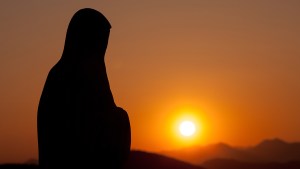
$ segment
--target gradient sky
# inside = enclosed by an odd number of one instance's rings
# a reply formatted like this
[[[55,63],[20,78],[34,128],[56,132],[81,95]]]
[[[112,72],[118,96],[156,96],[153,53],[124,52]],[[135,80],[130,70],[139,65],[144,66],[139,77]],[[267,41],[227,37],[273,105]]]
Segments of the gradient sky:
[[[300,0],[218,0],[164,0],[140,1],[136,0],[118,1],[79,1],[75,2],[20,0],[0,1],[0,162],[23,162],[30,158],[37,158],[37,143],[36,120],[38,102],[49,70],[60,59],[63,48],[67,26],[73,14],[81,8],[90,7],[101,11],[110,21],[112,25],[110,40],[106,56],[107,69],[111,87],[116,103],[128,111],[132,127],[132,148],[153,151],[176,149],[189,145],[190,142],[174,135],[173,124],[187,114],[193,116],[201,123],[202,131],[192,143],[202,145],[220,142],[225,142],[233,145],[246,146],[253,145],[266,138],[279,137],[288,141],[300,141],[300,77]]]

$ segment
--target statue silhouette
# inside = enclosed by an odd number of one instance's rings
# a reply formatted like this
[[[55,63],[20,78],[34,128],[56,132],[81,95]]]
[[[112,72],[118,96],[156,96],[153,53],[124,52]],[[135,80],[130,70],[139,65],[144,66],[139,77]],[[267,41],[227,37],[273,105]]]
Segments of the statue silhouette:
[[[129,119],[127,113],[123,109],[116,106],[111,92],[106,72],[104,58],[109,36],[111,26],[107,19],[98,11],[91,9],[80,9],[72,18],[69,24],[66,37],[64,49],[61,59],[58,62],[49,72],[39,103],[37,120],[38,130],[39,164],[42,169],[65,168],[100,168],[111,169],[120,168],[128,156],[130,151],[131,136]]]

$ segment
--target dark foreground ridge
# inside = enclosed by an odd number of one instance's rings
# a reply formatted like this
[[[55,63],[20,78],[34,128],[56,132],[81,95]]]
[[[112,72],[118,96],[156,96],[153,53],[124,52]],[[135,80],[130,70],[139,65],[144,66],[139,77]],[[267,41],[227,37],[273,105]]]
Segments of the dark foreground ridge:
[[[130,155],[130,158],[128,162],[125,167],[125,169],[203,169],[203,167],[198,166],[194,165],[181,161],[168,157],[162,155],[151,153],[140,151],[132,151]]]
[[[157,154],[139,151],[133,151],[130,153],[130,157],[128,161],[124,167],[124,169],[204,169],[203,167],[197,166],[171,158]],[[0,165],[0,169],[38,169],[38,165],[14,164],[8,164],[4,165]]]
[[[32,165],[24,164],[2,164],[1,166],[0,164],[0,169],[39,169],[38,165],[30,164]]]
[[[235,160],[225,159],[218,159],[210,160],[205,162],[200,166],[193,165],[185,162],[168,157],[162,155],[140,151],[132,151],[130,155],[129,161],[125,165],[124,169],[300,169],[300,161],[292,161],[283,163],[275,162],[259,163],[243,162]],[[39,169],[38,165],[18,164],[3,164],[5,165],[0,165],[0,169]]]

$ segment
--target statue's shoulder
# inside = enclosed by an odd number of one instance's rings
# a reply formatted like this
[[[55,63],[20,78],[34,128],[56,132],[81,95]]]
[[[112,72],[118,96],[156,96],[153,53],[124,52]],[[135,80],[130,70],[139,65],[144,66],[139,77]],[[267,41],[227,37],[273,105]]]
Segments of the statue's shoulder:
[[[116,107],[115,109],[116,113],[124,119],[124,118],[129,120],[128,114],[124,109],[120,107]]]

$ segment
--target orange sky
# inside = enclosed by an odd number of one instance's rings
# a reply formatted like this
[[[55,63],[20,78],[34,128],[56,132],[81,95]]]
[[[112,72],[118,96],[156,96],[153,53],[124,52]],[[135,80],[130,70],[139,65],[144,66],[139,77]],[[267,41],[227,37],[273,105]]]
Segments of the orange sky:
[[[131,0],[119,2],[113,1],[90,1],[66,3],[57,2],[23,1],[0,1],[0,162],[23,162],[30,158],[37,158],[36,112],[41,92],[48,72],[61,56],[67,27],[72,15],[80,8],[91,7],[101,11],[110,21],[112,25],[111,34],[106,59],[109,78],[116,103],[128,111],[132,127],[132,148],[153,151],[175,149],[194,144],[208,144],[222,141],[234,145],[253,145],[266,138],[278,137],[291,141],[300,141],[300,103],[300,0],[250,0],[246,1],[234,0],[205,1],[191,0],[137,1]],[[180,138],[173,131],[174,124],[188,113],[204,124],[201,133],[191,141]]]

